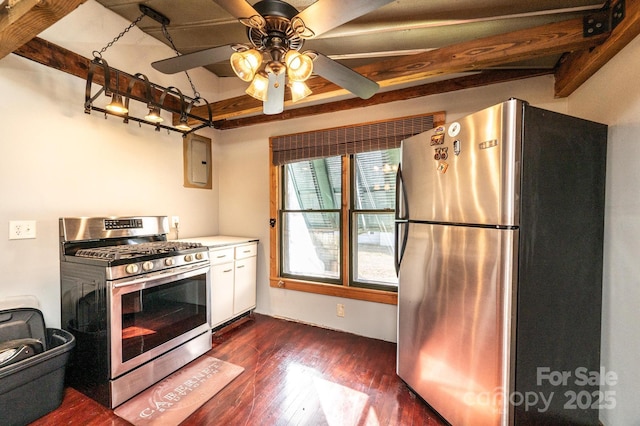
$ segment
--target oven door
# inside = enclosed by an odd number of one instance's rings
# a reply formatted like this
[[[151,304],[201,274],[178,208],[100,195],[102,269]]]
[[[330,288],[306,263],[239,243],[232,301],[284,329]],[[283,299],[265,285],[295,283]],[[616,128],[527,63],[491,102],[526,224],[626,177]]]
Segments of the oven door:
[[[174,271],[157,274],[151,274],[126,280],[110,281],[110,337],[111,367],[110,378],[113,379],[206,332],[210,332],[209,324],[210,312],[209,301],[210,287],[210,268],[208,264],[194,268],[178,268]]]

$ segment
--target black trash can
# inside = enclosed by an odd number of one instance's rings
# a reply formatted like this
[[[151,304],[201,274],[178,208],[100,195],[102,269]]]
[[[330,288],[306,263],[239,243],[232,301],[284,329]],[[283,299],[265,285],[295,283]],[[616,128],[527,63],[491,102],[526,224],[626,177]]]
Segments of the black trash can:
[[[45,327],[42,311],[31,308],[19,308],[0,311],[0,409],[2,425],[25,425],[41,417],[60,406],[63,398],[64,388],[65,367],[75,343],[74,335],[64,330]]]

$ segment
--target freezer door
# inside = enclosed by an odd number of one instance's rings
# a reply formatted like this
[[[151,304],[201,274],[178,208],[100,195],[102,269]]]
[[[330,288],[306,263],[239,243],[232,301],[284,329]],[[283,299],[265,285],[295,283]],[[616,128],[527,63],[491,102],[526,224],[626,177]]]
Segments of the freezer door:
[[[521,144],[522,101],[510,100],[435,129],[407,139],[402,142],[401,169],[404,202],[401,208],[400,216],[416,221],[517,226],[519,213],[517,204],[520,185],[519,177]]]
[[[512,318],[514,265],[513,261],[518,231],[443,225],[409,223],[408,239],[399,275],[398,332],[397,372],[402,379],[449,422],[454,425],[499,425],[509,421],[508,398],[501,398],[512,390]]]

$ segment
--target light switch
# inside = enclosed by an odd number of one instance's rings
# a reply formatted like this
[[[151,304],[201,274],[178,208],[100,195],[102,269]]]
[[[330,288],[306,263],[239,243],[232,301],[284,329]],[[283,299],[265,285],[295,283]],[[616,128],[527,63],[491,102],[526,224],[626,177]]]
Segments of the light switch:
[[[36,220],[13,220],[9,222],[9,240],[20,239],[32,239],[36,238]]]

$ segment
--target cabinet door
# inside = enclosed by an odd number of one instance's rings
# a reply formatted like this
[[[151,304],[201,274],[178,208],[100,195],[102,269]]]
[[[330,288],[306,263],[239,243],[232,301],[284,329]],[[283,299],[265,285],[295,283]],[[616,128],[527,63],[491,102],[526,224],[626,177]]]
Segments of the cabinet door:
[[[234,304],[234,262],[211,265],[211,326],[214,327],[232,318],[234,312],[233,308]]]
[[[234,315],[242,313],[254,308],[256,305],[256,257],[254,256],[235,261],[235,283],[234,306]]]

